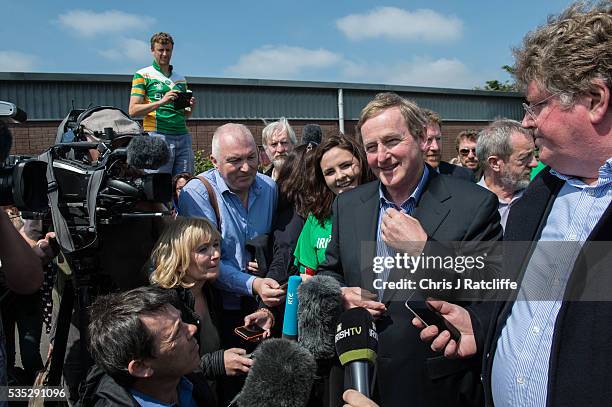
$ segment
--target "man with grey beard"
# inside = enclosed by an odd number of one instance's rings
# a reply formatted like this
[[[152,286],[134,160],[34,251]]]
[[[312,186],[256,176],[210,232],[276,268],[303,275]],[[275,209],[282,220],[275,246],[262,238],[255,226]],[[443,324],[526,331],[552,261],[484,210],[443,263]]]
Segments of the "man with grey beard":
[[[297,141],[295,133],[286,118],[282,117],[278,121],[270,123],[262,130],[262,143],[267,154],[273,165],[265,174],[276,180],[283,164],[288,154],[294,147]]]
[[[538,165],[534,155],[535,147],[531,131],[522,127],[520,122],[507,119],[498,119],[480,132],[476,147],[477,156],[483,170],[483,175],[478,184],[496,194],[499,200],[498,208],[501,218],[501,224],[504,228],[512,205],[521,197],[525,188],[529,185],[531,169]]]

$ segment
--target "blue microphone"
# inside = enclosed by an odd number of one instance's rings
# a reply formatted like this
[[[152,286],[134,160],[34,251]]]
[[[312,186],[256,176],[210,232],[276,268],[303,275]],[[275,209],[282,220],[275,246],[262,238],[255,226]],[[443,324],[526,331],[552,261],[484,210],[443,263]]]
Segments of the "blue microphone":
[[[290,276],[288,280],[286,299],[284,318],[283,322],[282,337],[291,340],[297,340],[298,332],[298,323],[297,319],[298,307],[298,288],[302,282],[301,276]]]

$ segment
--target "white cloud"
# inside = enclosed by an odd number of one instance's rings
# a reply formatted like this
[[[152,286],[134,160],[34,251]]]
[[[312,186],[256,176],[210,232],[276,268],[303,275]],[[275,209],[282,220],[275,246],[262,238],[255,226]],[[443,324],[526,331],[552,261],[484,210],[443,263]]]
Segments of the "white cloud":
[[[125,38],[118,41],[117,46],[114,48],[98,51],[99,55],[110,60],[121,60],[128,59],[134,61],[146,62],[151,59],[150,48],[150,44],[141,40],[130,38]]]
[[[365,14],[355,14],[346,16],[336,21],[336,27],[352,40],[357,40],[380,37],[397,40],[440,42],[456,40],[462,36],[463,24],[461,20],[453,16],[445,16],[429,9],[421,9],[410,11],[394,7],[379,7]]]
[[[241,56],[236,64],[226,69],[226,72],[233,75],[248,77],[285,79],[290,78],[294,78],[306,70],[327,68],[340,62],[342,58],[337,54],[321,48],[317,49],[307,49],[299,47],[285,46],[276,46],[266,45]]]
[[[97,12],[89,10],[72,10],[58,16],[59,23],[66,28],[73,31],[78,35],[88,37],[92,37],[101,34],[118,33],[133,30],[136,28],[142,29],[154,24],[156,20],[154,18],[144,15],[131,14],[116,10],[110,10],[101,12]]]
[[[0,51],[0,71],[7,72],[24,72],[33,71],[36,65],[38,59],[36,56],[16,51]]]
[[[428,57],[416,57],[408,61],[402,61],[392,64],[370,63],[346,61],[343,67],[343,73],[347,81],[353,81],[399,85],[414,86],[446,87],[451,88],[466,88],[470,89],[484,82],[462,62],[457,59],[449,59],[445,58],[435,59]]]

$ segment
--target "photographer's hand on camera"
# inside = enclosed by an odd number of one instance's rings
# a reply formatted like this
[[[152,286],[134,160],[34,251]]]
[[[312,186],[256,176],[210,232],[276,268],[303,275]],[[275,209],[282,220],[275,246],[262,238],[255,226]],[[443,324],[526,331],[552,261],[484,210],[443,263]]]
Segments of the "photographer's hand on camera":
[[[192,96],[189,102],[189,106],[184,109],[185,111],[185,116],[186,118],[190,118],[191,116],[196,103],[196,98]]]
[[[40,259],[33,251],[13,225],[4,211],[0,211],[0,242],[0,259],[2,263],[1,271],[4,273],[8,287],[17,294],[30,294],[39,289],[43,281],[43,271]]]
[[[140,96],[131,96],[130,99],[128,112],[130,116],[135,117],[144,116],[153,111],[157,109],[161,106],[169,104],[174,102],[178,97],[178,91],[174,90],[169,90],[171,91],[166,92],[163,97],[159,100],[154,102],[145,102],[144,97]]]
[[[56,242],[54,242],[55,238],[55,232],[48,232],[43,239],[38,240],[32,247],[33,250],[40,260],[43,265],[50,263],[59,253],[59,249]]]

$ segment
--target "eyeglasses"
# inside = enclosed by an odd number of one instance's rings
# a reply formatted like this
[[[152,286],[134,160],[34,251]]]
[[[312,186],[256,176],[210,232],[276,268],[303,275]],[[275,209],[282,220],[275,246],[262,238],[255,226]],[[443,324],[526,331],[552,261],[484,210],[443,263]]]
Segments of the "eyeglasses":
[[[461,148],[459,151],[459,153],[463,156],[468,156],[471,151],[475,156],[476,152],[476,148]]]
[[[556,92],[547,97],[539,102],[538,102],[534,104],[530,104],[522,103],[522,106],[527,114],[529,115],[531,119],[535,122],[540,112],[536,112],[535,108],[538,106],[542,106],[543,107],[545,105],[553,98],[560,95],[563,92]]]

